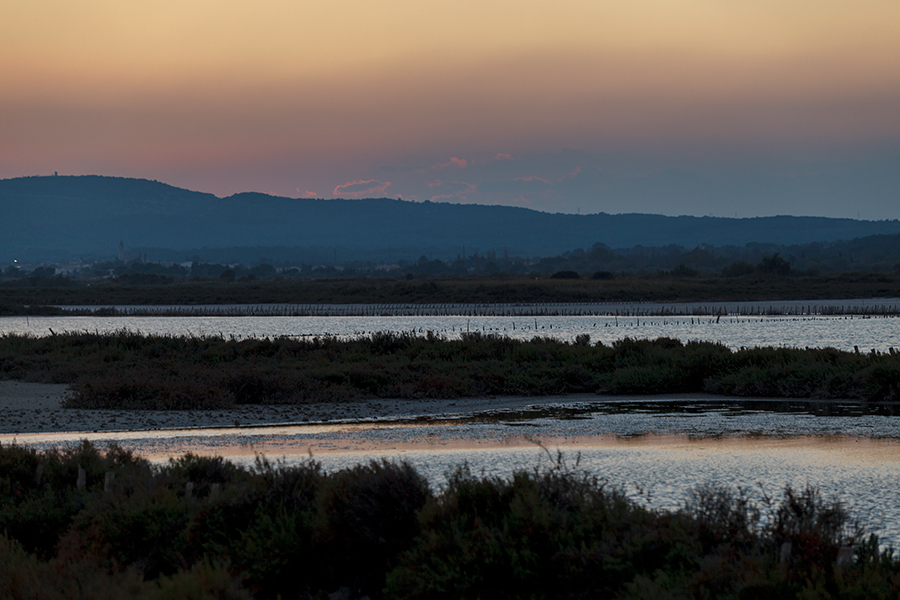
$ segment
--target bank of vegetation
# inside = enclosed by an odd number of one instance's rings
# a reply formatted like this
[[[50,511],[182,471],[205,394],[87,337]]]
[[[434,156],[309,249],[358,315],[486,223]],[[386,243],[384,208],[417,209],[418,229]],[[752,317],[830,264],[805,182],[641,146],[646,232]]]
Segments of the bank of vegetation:
[[[408,463],[374,462],[326,474],[314,460],[291,466],[259,458],[253,468],[242,468],[222,459],[185,455],[159,467],[113,445],[104,452],[84,441],[78,448],[40,453],[20,446],[0,446],[0,597],[46,599],[267,598],[734,598],[895,598],[900,587],[900,560],[852,522],[839,500],[822,498],[815,490],[786,490],[777,498],[709,485],[694,490],[681,510],[656,510],[637,503],[600,478],[567,467],[561,456],[547,468],[519,472],[506,478],[473,475],[463,465],[450,473],[447,486],[436,492]]]
[[[900,353],[845,352],[834,349],[753,348],[732,350],[722,344],[661,338],[654,340],[624,339],[610,344],[592,343],[587,333],[567,342],[541,336],[525,341],[481,333],[464,333],[460,339],[448,339],[432,334],[378,333],[356,339],[316,338],[235,339],[149,335],[123,331],[109,334],[69,333],[40,337],[12,334],[0,336],[0,378],[70,384],[69,408],[175,409],[226,408],[241,404],[299,404],[319,401],[336,402],[378,398],[408,399],[514,395],[711,393],[747,397],[846,399],[877,403],[894,403],[900,400]]]
[[[670,273],[649,276],[622,276],[609,273],[586,273],[578,279],[547,278],[369,278],[310,280],[255,280],[227,282],[219,280],[192,280],[138,285],[128,280],[106,280],[85,284],[50,285],[46,281],[34,280],[15,286],[0,286],[0,315],[39,315],[62,314],[66,311],[56,306],[165,305],[277,304],[389,304],[393,303],[458,304],[680,301],[684,302],[810,300],[849,298],[890,298],[900,296],[900,274],[893,272],[859,272],[819,275],[780,276],[752,271],[737,277],[713,276],[680,276]]]

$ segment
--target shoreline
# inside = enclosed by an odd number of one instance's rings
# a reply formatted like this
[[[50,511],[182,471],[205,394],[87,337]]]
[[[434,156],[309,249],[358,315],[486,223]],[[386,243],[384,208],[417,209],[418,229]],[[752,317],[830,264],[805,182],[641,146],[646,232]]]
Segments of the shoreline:
[[[736,316],[745,317],[805,316],[895,316],[900,314],[900,297],[881,297],[818,299],[764,299],[753,301],[719,300],[693,301],[665,300],[480,303],[435,303],[431,302],[369,303],[315,303],[183,304],[167,304],[49,305],[45,307],[63,310],[62,316],[151,317],[247,317],[252,316],[275,317],[387,317],[391,316],[472,317],[541,317],[545,316],[694,317]]]
[[[105,432],[92,434],[74,433],[39,433],[16,436],[0,434],[0,445],[20,444],[42,448],[70,446],[85,439],[99,448],[111,443],[123,444],[151,462],[159,462],[187,453],[199,456],[217,456],[232,460],[251,459],[260,455],[292,460],[329,456],[338,457],[401,457],[424,453],[517,452],[530,449],[552,460],[558,451],[571,455],[594,451],[633,452],[656,451],[703,460],[712,456],[767,452],[807,452],[823,457],[830,455],[840,456],[841,460],[859,463],[900,464],[898,438],[864,438],[839,434],[812,435],[804,434],[789,437],[745,435],[695,438],[685,434],[668,434],[650,433],[632,436],[621,436],[609,433],[592,436],[558,436],[550,435],[459,438],[452,435],[442,436],[431,431],[423,436],[359,437],[366,431],[384,433],[382,425],[370,428],[349,424],[320,427],[320,431],[299,433],[288,426],[272,426],[257,438],[248,437],[235,444],[236,429],[217,429],[132,432]]]
[[[345,425],[381,423],[385,425],[401,422],[466,419],[478,415],[500,414],[518,411],[550,409],[561,406],[572,408],[580,404],[683,401],[714,402],[724,401],[774,403],[861,404],[851,400],[824,400],[789,398],[740,398],[697,393],[621,396],[578,394],[555,396],[508,396],[417,400],[395,399],[377,399],[336,403],[316,403],[281,405],[242,405],[231,409],[181,410],[110,409],[89,409],[61,408],[69,391],[67,384],[50,384],[3,380],[0,384],[0,436],[63,433],[116,433],[214,429],[245,430],[283,426]]]
[[[408,419],[463,415],[493,411],[524,409],[537,405],[544,406],[560,403],[596,402],[612,398],[594,395],[494,397],[422,400],[378,399],[337,403],[317,403],[282,405],[244,405],[231,409],[187,410],[101,409],[77,409],[61,408],[68,392],[68,385],[0,381],[0,434],[120,432],[218,428],[243,428],[285,425],[298,425],[369,421],[379,419]],[[672,397],[686,398],[691,395],[677,395]]]

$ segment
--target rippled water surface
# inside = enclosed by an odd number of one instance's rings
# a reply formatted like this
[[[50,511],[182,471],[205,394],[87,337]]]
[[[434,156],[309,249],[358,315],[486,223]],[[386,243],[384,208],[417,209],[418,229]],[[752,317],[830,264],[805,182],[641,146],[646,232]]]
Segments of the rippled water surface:
[[[661,509],[681,506],[689,490],[708,481],[776,494],[786,486],[813,486],[842,499],[868,528],[881,534],[884,541],[900,548],[900,419],[895,408],[865,409],[853,404],[731,400],[714,401],[652,401],[541,404],[525,410],[390,420],[197,430],[0,436],[0,443],[18,442],[43,448],[71,444],[86,437],[102,444],[111,440],[159,462],[186,452],[221,455],[250,465],[258,452],[294,463],[314,457],[327,469],[338,469],[381,457],[408,460],[436,486],[441,486],[448,471],[466,462],[474,473],[505,476],[516,470],[551,464],[560,449],[566,461],[623,487],[636,500]],[[537,335],[569,340],[586,333],[595,342],[609,343],[627,337],[715,341],[733,348],[760,346],[819,347],[884,351],[900,347],[900,320],[891,317],[785,316],[537,316],[430,316],[184,317],[0,317],[0,333],[46,334],[67,331],[111,332],[123,329],[151,334],[247,338],[262,337],[362,336],[376,332],[433,332],[451,339],[472,330],[527,340]]]
[[[680,507],[693,487],[712,482],[776,495],[787,485],[801,488],[809,484],[828,496],[837,495],[869,529],[880,534],[885,542],[900,546],[900,421],[892,407],[869,409],[853,404],[733,400],[661,400],[540,403],[523,409],[399,419],[215,429],[104,433],[28,434],[17,436],[15,442],[42,448],[63,446],[87,437],[101,444],[112,441],[159,462],[186,452],[222,456],[251,465],[258,452],[293,464],[313,457],[330,471],[381,458],[408,460],[436,486],[442,485],[449,470],[466,463],[475,474],[506,476],[514,471],[555,464],[558,450],[568,465],[595,474],[624,489],[633,499],[659,509]],[[11,436],[0,436],[0,443],[11,443]]]
[[[568,341],[587,333],[594,342],[609,343],[626,337],[651,339],[663,336],[680,339],[720,342],[732,348],[759,346],[824,347],[853,350],[856,345],[861,350],[900,348],[900,317],[768,317],[721,316],[677,317],[542,316],[538,317],[442,316],[390,316],[385,317],[0,317],[0,333],[49,335],[51,329],[58,333],[68,331],[112,332],[123,329],[149,334],[235,337],[239,338],[288,336],[305,337],[329,335],[347,337],[366,335],[375,332],[432,332],[450,338],[459,337],[462,333],[476,331],[507,336],[518,339],[530,339],[535,336],[549,336]]]

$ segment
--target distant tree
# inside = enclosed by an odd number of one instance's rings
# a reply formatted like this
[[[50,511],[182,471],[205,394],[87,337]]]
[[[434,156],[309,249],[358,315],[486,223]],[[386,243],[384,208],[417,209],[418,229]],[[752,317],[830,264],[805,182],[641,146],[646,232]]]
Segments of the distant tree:
[[[268,279],[272,278],[276,275],[276,271],[275,267],[270,264],[261,264],[251,268],[250,271],[251,274],[258,278]]]
[[[748,263],[743,261],[737,261],[721,270],[724,277],[739,277],[753,274],[756,270],[755,267]]]
[[[190,276],[197,278],[214,278],[219,277],[226,268],[222,265],[205,263],[198,261],[194,261],[191,266],[190,271]]]
[[[757,268],[759,272],[767,274],[778,275],[782,276],[790,274],[792,270],[789,262],[780,256],[778,252],[770,256],[763,257]]]
[[[597,280],[612,280],[615,276],[613,272],[609,271],[598,271],[593,274],[592,279]]]
[[[687,267],[684,263],[680,263],[676,268],[672,270],[671,274],[676,277],[695,277],[698,275],[698,271],[694,269]]]
[[[117,282],[133,285],[159,285],[171,283],[174,280],[170,277],[156,273],[126,273],[115,278]]]
[[[39,267],[33,270],[30,277],[37,278],[48,278],[53,277],[56,273],[55,267],[49,266]]]
[[[3,277],[10,279],[18,279],[24,276],[23,275],[22,271],[17,267],[13,265],[9,265],[3,272]]]
[[[221,280],[230,282],[235,280],[235,271],[230,268],[226,268],[219,276]]]
[[[580,279],[580,275],[574,271],[565,270],[553,273],[550,277],[552,279]]]
[[[423,274],[430,274],[434,275],[446,273],[448,269],[447,265],[439,259],[430,260],[424,255],[422,255],[415,264],[410,266],[411,272]]]

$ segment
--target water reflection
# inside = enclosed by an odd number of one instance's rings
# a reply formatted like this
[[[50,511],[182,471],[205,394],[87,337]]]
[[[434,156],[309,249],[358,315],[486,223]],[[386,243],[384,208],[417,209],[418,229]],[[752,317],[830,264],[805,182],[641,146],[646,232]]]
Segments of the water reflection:
[[[0,443],[15,443],[43,448],[66,446],[87,438],[102,445],[111,441],[158,462],[187,452],[222,456],[251,465],[258,453],[294,463],[314,458],[330,471],[378,458],[403,459],[414,465],[436,486],[442,485],[449,470],[465,462],[475,472],[495,477],[550,464],[561,450],[566,461],[624,488],[632,498],[656,508],[680,507],[690,489],[708,481],[777,494],[786,485],[802,487],[808,484],[841,498],[869,528],[878,532],[890,543],[900,546],[900,419],[892,415],[893,407],[867,407],[850,403],[754,400],[689,400],[675,398],[640,401],[556,402],[549,405],[471,413],[307,424],[133,432],[65,433],[0,436]]]
[[[696,340],[719,342],[733,349],[757,346],[832,347],[851,352],[856,347],[863,351],[876,350],[886,352],[891,348],[900,348],[900,317],[767,317],[728,316],[724,317],[638,317],[574,316],[510,317],[473,316],[390,316],[384,317],[0,317],[0,332],[45,336],[52,329],[58,333],[67,331],[108,333],[124,329],[149,334],[188,336],[218,336],[239,338],[288,336],[300,338],[327,335],[342,337],[356,337],[379,332],[413,332],[423,335],[428,330],[452,340],[467,332],[480,332],[527,340],[539,335],[569,341],[582,334],[590,335],[592,341],[608,344],[626,337],[652,339],[665,336],[687,341]]]
[[[550,446],[550,456],[543,449],[515,446],[478,449],[416,450],[380,455],[402,457],[435,482],[442,482],[450,469],[466,461],[474,473],[503,477],[518,469],[530,469],[554,462],[553,452],[559,447],[568,462],[623,488],[630,497],[653,508],[674,509],[682,505],[690,489],[707,482],[743,487],[759,497],[763,493],[776,496],[787,484],[799,489],[809,485],[816,487],[827,497],[838,496],[868,530],[879,534],[883,543],[897,545],[900,540],[900,448],[893,442],[865,442],[851,438],[834,439],[804,438],[789,440],[747,439],[738,445],[722,440],[681,440],[673,443],[655,443],[661,440],[648,440],[642,444],[577,444]],[[328,469],[342,468],[372,458],[369,452],[321,455],[316,457]]]

